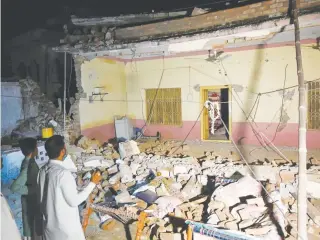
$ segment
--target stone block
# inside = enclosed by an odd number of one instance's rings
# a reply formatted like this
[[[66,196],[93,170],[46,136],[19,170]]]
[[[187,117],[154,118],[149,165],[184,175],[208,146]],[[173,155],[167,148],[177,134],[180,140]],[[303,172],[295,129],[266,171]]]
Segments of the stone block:
[[[118,172],[118,166],[116,165],[115,165],[111,166],[111,167],[107,169],[109,175],[114,174]]]
[[[238,225],[236,221],[232,221],[230,222],[226,222],[225,224],[225,228],[232,230],[238,230]]]
[[[266,206],[265,205],[265,203],[262,197],[260,197],[256,198],[248,199],[246,200],[247,204],[252,205],[256,205],[260,207]]]
[[[242,221],[237,225],[239,225],[239,229],[243,229],[249,227],[255,223],[256,219],[247,219]]]
[[[198,175],[197,177],[197,181],[204,186],[206,186],[208,182],[208,177],[205,175]]]
[[[132,199],[128,191],[125,190],[123,191],[119,194],[116,197],[115,195],[115,199],[117,203],[117,204],[124,203],[128,203],[132,202]]]
[[[179,182],[179,183],[184,181],[188,181],[190,179],[191,175],[189,174],[178,174],[177,177],[177,182]]]
[[[160,176],[167,178],[168,178],[172,177],[172,173],[170,169],[168,168],[159,168],[161,169],[157,169],[157,175],[159,172]]]
[[[218,217],[220,221],[224,221],[227,220],[227,215],[222,211],[216,211],[215,213]]]
[[[130,169],[131,167],[132,174],[136,175],[137,170],[140,166],[140,164],[132,162],[130,164]]]
[[[261,195],[261,184],[249,175],[242,178],[236,182],[223,187],[221,186],[214,192],[212,198],[217,201],[224,202],[226,205],[231,206],[235,205],[235,204],[239,203],[240,199],[238,198],[248,196],[253,196],[257,197]]]
[[[245,229],[245,231],[247,234],[256,236],[263,235],[267,234],[273,227],[274,226],[262,226],[264,227],[256,228],[251,228]]]
[[[217,225],[220,220],[218,216],[216,215],[218,214],[211,214],[209,217],[208,221],[206,222],[209,224]]]
[[[183,238],[182,234],[178,233],[160,233],[160,240],[183,240]]]
[[[279,172],[279,168],[277,168],[270,166],[252,166],[253,170],[254,171],[256,180],[260,181],[264,181],[269,180],[269,182],[274,183],[278,182],[277,181],[277,175]]]
[[[246,207],[238,211],[239,214],[242,220],[247,219],[251,219],[260,217],[267,209],[266,207],[259,207],[255,205],[247,205]]]
[[[174,175],[182,174],[186,174],[188,173],[188,169],[187,166],[183,165],[175,165],[173,169]]]

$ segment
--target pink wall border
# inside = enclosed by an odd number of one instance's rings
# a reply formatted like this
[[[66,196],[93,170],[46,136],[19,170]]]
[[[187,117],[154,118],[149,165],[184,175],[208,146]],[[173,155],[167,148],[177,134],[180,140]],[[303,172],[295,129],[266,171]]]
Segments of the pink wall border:
[[[146,128],[145,135],[152,136],[156,135],[158,130],[160,132],[163,139],[172,139],[183,140],[192,128],[187,140],[201,140],[201,127],[200,122],[188,121],[184,121],[182,127],[159,125],[150,125]],[[276,123],[268,124],[270,123],[255,123],[254,125],[256,130],[258,129],[277,146],[298,147],[298,124],[294,123],[288,123],[283,130],[277,133],[275,139],[274,137],[278,124]],[[238,143],[240,139],[242,144],[260,145],[259,141],[252,130],[251,124],[246,122],[236,122],[232,124],[232,136],[235,142]],[[83,130],[82,134],[88,137],[97,139],[102,142],[104,142],[111,138],[115,138],[115,131],[114,124],[112,123]],[[308,149],[320,149],[320,130],[309,130],[307,133],[307,145]],[[143,127],[145,123],[144,120],[132,120],[134,126],[139,128]]]
[[[92,139],[93,137],[101,142],[105,142],[109,140],[110,139],[115,137],[115,128],[113,123],[109,123],[111,124],[107,124],[95,127],[84,129],[81,131],[82,135],[83,135]]]

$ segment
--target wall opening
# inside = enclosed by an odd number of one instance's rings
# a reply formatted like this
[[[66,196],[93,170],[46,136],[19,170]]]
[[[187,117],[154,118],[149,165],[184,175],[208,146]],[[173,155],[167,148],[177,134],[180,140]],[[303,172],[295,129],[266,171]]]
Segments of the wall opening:
[[[76,81],[75,68],[74,61],[72,55],[68,54],[67,57],[67,61],[65,66],[64,60],[60,60],[63,58],[57,58],[55,59],[55,63],[56,71],[58,75],[58,81],[60,85],[58,91],[54,93],[54,99],[53,101],[57,108],[59,106],[58,99],[62,99],[62,109],[63,109],[64,87],[64,69],[66,65],[67,78],[66,81],[67,88],[66,91],[66,112],[68,113],[70,110],[71,106],[74,102],[75,96],[78,91]]]
[[[230,137],[228,131],[231,133],[231,123],[230,108],[231,110],[230,101],[230,90],[228,86],[214,86],[210,87],[202,87],[201,92],[202,104],[204,105],[206,101],[212,102],[211,108],[213,108],[212,113],[213,111],[214,119],[210,115],[209,110],[205,108],[202,115],[201,122],[201,132],[202,140],[207,141],[230,141]],[[226,129],[223,123],[225,123],[227,130]]]

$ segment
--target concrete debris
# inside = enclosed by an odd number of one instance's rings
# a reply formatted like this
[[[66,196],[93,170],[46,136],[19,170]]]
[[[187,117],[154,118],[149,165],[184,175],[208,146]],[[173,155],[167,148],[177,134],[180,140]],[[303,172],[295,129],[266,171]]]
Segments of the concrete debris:
[[[259,182],[254,179],[249,175],[242,178],[238,181],[234,183],[232,183],[226,186],[221,186],[215,191],[214,192],[212,198],[218,201],[224,202],[230,207],[240,202],[240,197],[253,196],[257,197],[261,195],[261,186]]]
[[[215,155],[214,152],[206,153],[205,157],[199,160],[193,157],[181,155],[168,156],[172,148],[169,142],[162,143],[157,147],[151,147],[146,151],[137,150],[138,144],[133,141],[122,143],[122,158],[115,158],[115,150],[112,145],[99,143],[85,138],[78,142],[78,146],[83,147],[82,152],[76,151],[76,162],[80,171],[78,171],[78,183],[84,185],[89,181],[91,172],[98,167],[102,172],[103,180],[95,193],[94,202],[94,210],[108,215],[123,222],[137,219],[140,211],[145,211],[148,215],[143,232],[144,239],[152,239],[154,235],[159,239],[180,239],[183,235],[183,226],[176,226],[172,216],[193,221],[207,223],[217,227],[245,233],[263,239],[280,239],[275,226],[270,216],[274,216],[282,230],[285,234],[288,224],[282,214],[283,212],[292,219],[296,218],[296,203],[291,193],[295,191],[296,187],[294,178],[290,177],[281,182],[281,177],[291,175],[296,172],[296,168],[288,167],[254,166],[257,171],[258,181],[249,175],[248,167],[244,165],[234,165],[231,160],[227,160]],[[309,225],[319,223],[318,211],[313,210],[312,219]],[[313,199],[313,209],[318,208],[320,204]],[[317,190],[313,190],[310,196],[317,197]],[[310,168],[311,174],[317,174],[315,168]],[[162,155],[152,153],[152,149],[156,150]],[[260,184],[265,184],[266,194]],[[289,224],[294,225],[295,221],[291,220]],[[292,187],[287,190],[288,186]]]
[[[256,205],[260,207],[262,207],[266,204],[265,203],[262,197],[260,197],[256,198],[248,199],[246,200],[247,204],[252,205]]]
[[[208,10],[206,10],[199,8],[195,7],[192,12],[191,15],[191,16],[195,16],[204,14],[208,13]]]
[[[182,240],[184,239],[182,234],[178,233],[174,233],[170,232],[171,233],[165,232],[167,233],[160,233],[160,240]]]
[[[272,226],[268,225],[270,226],[265,226],[257,228],[249,228],[245,229],[245,232],[250,235],[259,236],[265,235],[272,230],[273,226]]]
[[[102,145],[101,144],[98,140],[90,139],[84,136],[82,136],[77,142],[77,146],[81,148],[88,150],[86,151],[93,150],[100,149],[98,148]]]
[[[132,141],[123,142],[119,143],[119,151],[121,158],[129,157],[133,155],[136,155],[140,153],[140,151],[138,147],[136,142],[131,140]]]
[[[18,82],[21,87],[21,93],[23,101],[23,111],[25,114],[25,119],[18,122],[18,126],[13,130],[11,136],[14,140],[15,138],[32,137],[36,137],[41,136],[41,132],[42,128],[50,127],[50,121],[55,122],[54,131],[55,134],[64,135],[66,143],[70,143],[74,121],[68,117],[66,119],[66,134],[64,134],[63,127],[64,123],[63,112],[58,108],[49,100],[46,97],[41,91],[39,85],[34,81],[30,79],[23,79]]]

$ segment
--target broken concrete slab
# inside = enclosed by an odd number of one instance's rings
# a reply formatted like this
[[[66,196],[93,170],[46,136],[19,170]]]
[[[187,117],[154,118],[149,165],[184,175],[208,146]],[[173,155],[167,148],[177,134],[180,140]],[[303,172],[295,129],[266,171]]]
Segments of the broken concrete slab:
[[[160,233],[160,240],[182,240],[184,239],[182,234],[178,233]]]
[[[265,235],[272,230],[273,226],[262,226],[264,227],[256,228],[249,228],[245,229],[245,231],[246,233],[251,235],[258,236]]]
[[[240,202],[240,197],[252,196],[259,197],[261,194],[261,186],[259,182],[258,182],[249,175],[242,178],[236,182],[223,187],[222,186],[218,187],[219,188],[213,192],[212,198],[217,201],[223,202],[229,206],[232,206]]]
[[[136,142],[132,140],[128,141],[119,143],[119,152],[122,159],[126,157],[130,157],[130,156],[139,154],[140,152],[139,148],[138,147],[137,142]]]
[[[248,199],[246,200],[247,204],[252,205],[256,205],[260,207],[266,206],[265,205],[265,203],[262,197],[257,197],[259,198],[254,198]]]

